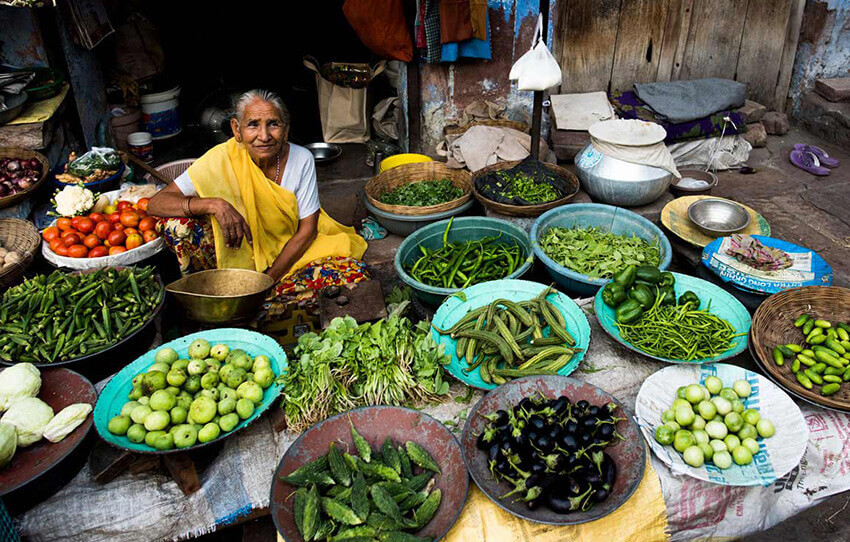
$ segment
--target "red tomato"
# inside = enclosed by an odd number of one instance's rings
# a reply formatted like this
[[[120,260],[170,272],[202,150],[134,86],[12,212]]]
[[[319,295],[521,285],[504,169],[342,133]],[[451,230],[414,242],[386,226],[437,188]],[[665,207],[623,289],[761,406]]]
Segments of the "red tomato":
[[[105,220],[106,220],[106,216],[101,213],[92,213],[87,217],[89,218],[96,223],[99,223]]]
[[[51,251],[56,252],[57,252],[58,247],[63,247],[64,249],[64,244],[60,238],[55,238],[57,239],[50,240],[48,245]]]
[[[70,246],[81,244],[82,240],[81,236],[77,233],[71,232],[62,237],[63,243],[66,247],[72,247]]]
[[[144,218],[150,216],[144,211],[139,209],[135,209],[135,212],[141,217],[139,218]]]
[[[80,216],[76,216],[72,218],[71,219],[71,228],[74,229],[78,229],[79,220],[84,217]]]
[[[132,204],[128,201],[119,201],[117,204],[116,209],[119,211],[124,211],[125,209],[132,208]]]
[[[139,210],[146,212],[147,212],[148,202],[149,204],[149,198],[140,198],[137,203],[136,206]]]
[[[61,230],[64,231],[71,229],[71,219],[66,217],[62,217],[57,220],[56,226]]]
[[[149,217],[145,217],[139,222],[138,229],[143,232],[155,229],[156,223],[156,219]]]
[[[100,222],[95,226],[94,233],[98,237],[103,240],[107,239],[109,235],[113,230],[113,225],[109,222]]]
[[[125,235],[129,237],[130,235],[139,234],[139,231],[134,228],[126,227],[122,230]]]
[[[57,255],[63,256],[67,257],[69,255],[68,251],[68,247],[67,247],[63,244],[59,244],[54,251]]]
[[[140,219],[139,214],[132,210],[126,210],[121,212],[120,217],[120,221],[125,227],[134,228],[139,225]]]
[[[91,219],[87,217],[79,217],[79,220],[75,228],[79,231],[84,234],[89,234],[94,230],[95,226],[95,222]]]
[[[152,230],[147,230],[142,233],[143,238],[146,244],[147,243],[154,240],[158,237],[158,236],[156,232]]]
[[[108,253],[109,255],[113,255],[123,253],[127,251],[127,249],[121,246],[113,246],[109,248]]]
[[[106,256],[109,254],[109,249],[104,246],[96,246],[89,251],[88,258],[94,258]]]
[[[119,222],[112,224],[113,228],[113,231],[121,231],[125,229],[124,225]]]
[[[112,213],[111,213],[108,218],[109,222],[114,223],[118,223],[120,222],[121,212],[117,211],[116,211]]]
[[[87,248],[91,249],[101,245],[101,239],[97,235],[93,234],[89,234],[83,239],[83,243]]]
[[[88,256],[88,248],[84,245],[80,244],[76,244],[68,247],[68,256],[74,258],[84,258]]]
[[[128,250],[131,250],[140,246],[144,244],[144,240],[141,235],[137,234],[129,235],[125,241],[125,245]]]
[[[114,231],[110,233],[107,240],[112,247],[117,247],[115,246],[123,245],[126,240],[126,235],[121,231]]]
[[[43,239],[49,243],[55,239],[59,238],[61,234],[61,229],[60,231],[58,227],[53,226],[45,228],[42,234]]]

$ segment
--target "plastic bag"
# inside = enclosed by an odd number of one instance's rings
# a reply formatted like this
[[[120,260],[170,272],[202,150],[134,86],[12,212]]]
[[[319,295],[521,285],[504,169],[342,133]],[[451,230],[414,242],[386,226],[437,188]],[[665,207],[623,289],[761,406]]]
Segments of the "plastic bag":
[[[91,175],[98,169],[106,171],[118,170],[121,162],[119,155],[114,149],[105,147],[93,147],[91,150],[79,157],[69,164],[67,173],[82,178]]]
[[[560,67],[546,45],[542,38],[542,15],[539,15],[531,48],[512,66],[509,76],[510,79],[518,81],[518,89],[522,91],[542,91],[554,86],[560,85],[562,76]]]

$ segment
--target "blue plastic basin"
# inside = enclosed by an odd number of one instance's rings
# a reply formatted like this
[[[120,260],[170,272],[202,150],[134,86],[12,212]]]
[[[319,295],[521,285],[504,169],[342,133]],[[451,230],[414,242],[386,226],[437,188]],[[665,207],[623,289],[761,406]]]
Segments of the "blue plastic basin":
[[[594,295],[599,288],[611,280],[592,278],[561,266],[543,252],[539,245],[538,240],[549,228],[556,227],[604,228],[618,235],[635,235],[651,243],[657,238],[660,242],[660,269],[664,270],[668,268],[672,257],[672,248],[664,233],[650,221],[633,212],[614,206],[592,203],[577,203],[562,206],[548,211],[539,217],[532,226],[530,236],[533,241],[533,253],[543,264],[547,272],[560,288],[573,294],[585,296]]]

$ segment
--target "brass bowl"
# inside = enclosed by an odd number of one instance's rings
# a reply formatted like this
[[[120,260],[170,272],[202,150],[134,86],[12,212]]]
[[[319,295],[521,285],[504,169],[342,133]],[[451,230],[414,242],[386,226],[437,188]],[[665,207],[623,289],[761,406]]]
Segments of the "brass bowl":
[[[274,280],[267,275],[250,270],[234,269],[220,269],[197,272],[184,277],[166,286],[166,290],[174,295],[191,319],[208,324],[221,324],[250,319],[256,314],[258,308],[264,301],[268,292],[274,284]]]

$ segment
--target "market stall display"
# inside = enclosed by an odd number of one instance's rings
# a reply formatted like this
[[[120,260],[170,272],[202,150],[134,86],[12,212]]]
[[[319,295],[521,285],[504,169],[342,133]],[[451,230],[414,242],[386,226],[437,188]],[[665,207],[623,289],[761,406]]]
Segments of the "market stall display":
[[[717,237],[705,235],[688,217],[688,208],[695,202],[705,198],[720,199],[713,196],[699,195],[678,197],[665,205],[661,212],[661,222],[666,229],[684,241],[691,245],[702,248],[712,242]],[[737,233],[744,235],[755,235],[770,236],[771,231],[770,226],[764,217],[748,206],[735,202],[747,211],[750,217],[749,225]]]
[[[753,355],[767,376],[782,388],[800,398],[820,406],[845,412],[850,411],[850,387],[844,385],[844,376],[850,363],[850,328],[850,291],[844,288],[807,286],[783,291],[769,297],[754,314],[750,342]]]
[[[566,376],[575,370],[586,353],[590,338],[590,331],[586,316],[571,299],[550,287],[531,282],[518,280],[501,280],[470,287],[447,299],[440,307],[434,317],[431,334],[435,341],[444,346],[446,354],[452,357],[445,369],[456,378],[470,386],[482,389],[491,389],[511,379],[540,374],[557,374]]]
[[[0,287],[10,287],[20,279],[32,263],[41,240],[37,230],[31,222],[15,218],[2,218],[0,222],[0,251],[3,261],[0,271]]]
[[[480,217],[462,217],[432,224],[421,229],[403,241],[396,253],[394,261],[395,269],[402,281],[409,286],[417,296],[429,305],[436,306],[447,296],[460,291],[463,286],[491,280],[520,278],[530,267],[532,262],[531,242],[524,230],[504,220]]]
[[[232,328],[222,328],[191,334],[169,342],[156,351],[150,351],[126,366],[110,380],[98,399],[94,414],[95,426],[98,433],[106,442],[116,447],[139,453],[169,453],[202,446],[219,439],[224,439],[247,426],[264,413],[278,398],[281,385],[274,380],[286,370],[287,360],[282,348],[271,338],[254,332]],[[170,440],[165,429],[173,428]]]
[[[675,472],[713,483],[732,486],[769,485],[798,465],[807,445],[808,427],[798,407],[784,392],[761,375],[733,365],[714,364],[698,366],[671,366],[655,373],[644,381],[636,400],[636,413],[641,432],[655,455]],[[671,404],[676,406],[671,418]],[[702,429],[699,420],[707,421]],[[672,430],[673,440],[667,438]],[[712,462],[705,460],[710,454]]]
[[[422,216],[455,209],[470,200],[472,188],[469,171],[448,168],[441,162],[431,162],[407,163],[383,171],[369,181],[364,188],[366,197],[370,204],[384,211],[400,215]]]
[[[541,215],[535,222],[531,230],[534,254],[543,264],[550,277],[562,288],[572,293],[583,295],[591,295],[610,280],[608,277],[630,263],[653,263],[662,270],[668,267],[672,258],[672,249],[669,242],[659,228],[646,219],[632,212],[613,206],[590,203],[582,203],[555,208]],[[571,258],[577,253],[571,245],[574,238],[591,250],[582,250],[578,256],[583,260],[573,264]],[[629,253],[624,259],[622,251],[610,251],[612,239],[617,239],[618,245],[629,246]],[[557,232],[563,230],[580,230],[571,233],[562,241]],[[566,267],[559,262],[569,263],[581,272]],[[599,277],[589,276],[585,272],[591,272]],[[642,242],[634,240],[638,237]]]
[[[560,166],[541,162],[529,157],[521,161],[503,161],[478,169],[473,176],[474,196],[487,208],[495,212],[511,216],[536,217],[548,210],[567,203],[579,191],[579,181],[572,172]]]
[[[627,288],[624,282],[608,285],[597,293],[594,304],[597,319],[604,330],[624,346],[654,359],[671,363],[710,363],[731,357],[746,349],[747,337],[751,324],[749,313],[737,299],[721,288],[706,281],[678,273],[662,273],[655,279],[641,273],[640,278],[633,272]]]
[[[68,160],[54,169],[53,174],[53,183],[59,188],[69,184],[80,184],[89,188],[108,188],[120,180],[125,170],[125,166],[116,150],[106,147],[93,147],[90,151],[78,156],[74,151],[69,153]]]
[[[14,205],[26,199],[40,188],[46,179],[49,169],[48,159],[40,153],[31,150],[12,148],[0,148],[0,209]]]
[[[607,515],[623,504],[632,494],[643,476],[645,453],[635,423],[619,401],[599,388],[573,378],[557,376],[533,376],[512,381],[488,393],[476,406],[467,419],[462,438],[464,459],[475,483],[491,500],[510,513],[535,522],[562,525],[586,523]],[[556,453],[538,455],[549,470],[559,471],[559,463],[570,459],[556,459],[564,451],[573,451],[573,441],[586,452],[593,450],[587,457],[574,457],[572,470],[585,473],[587,483],[579,482],[579,476],[564,480],[562,484],[547,479],[544,485],[556,500],[530,509],[522,499],[498,498],[518,488],[514,484],[493,476],[493,471],[504,470],[505,449],[523,456],[522,449],[529,445],[513,438],[503,439],[495,449],[491,446],[483,454],[478,445],[478,438],[487,439],[486,430],[492,419],[498,422],[518,417],[528,420],[529,425],[538,423],[539,416],[532,420],[527,406],[546,401],[552,410],[566,409],[566,415],[562,414],[563,422],[555,433]],[[587,485],[601,490],[607,482],[605,474],[614,478],[603,500],[601,491],[596,496],[599,500],[588,508],[585,504]],[[553,442],[537,431],[538,448],[549,449]],[[600,464],[595,464],[592,452],[602,451],[608,458],[596,456]],[[525,490],[520,489],[510,495],[529,497]],[[495,454],[496,466],[491,465],[490,450]],[[573,511],[555,511],[563,504]],[[592,475],[594,471],[599,472],[601,484]],[[531,477],[520,474],[527,486]],[[597,429],[608,424],[612,429]],[[547,467],[550,460],[556,468]],[[571,506],[570,497],[577,506]],[[529,474],[525,468],[519,468]]]
[[[832,268],[817,252],[783,240],[759,235],[737,235],[718,238],[707,245],[703,250],[701,257],[702,264],[713,271],[720,279],[742,290],[764,294],[773,294],[791,288],[807,286],[828,286],[832,284],[833,276]]]
[[[459,516],[467,495],[468,477],[457,440],[447,428],[435,419],[416,411],[398,407],[379,406],[359,408],[334,416],[310,428],[288,449],[275,473],[271,491],[272,516],[279,533],[288,540],[297,541],[310,539],[300,533],[313,533],[313,540],[327,540],[330,533],[336,531],[337,536],[363,536],[385,540],[438,540],[446,534]],[[307,482],[309,491],[298,491]]]

